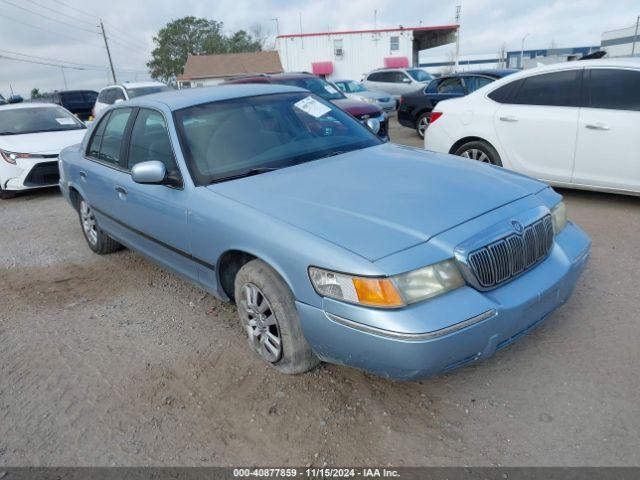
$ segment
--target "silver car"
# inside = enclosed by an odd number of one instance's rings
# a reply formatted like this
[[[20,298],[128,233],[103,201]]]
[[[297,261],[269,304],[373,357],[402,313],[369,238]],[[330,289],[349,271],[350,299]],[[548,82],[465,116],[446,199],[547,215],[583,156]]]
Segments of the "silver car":
[[[348,97],[357,100],[375,104],[387,112],[394,112],[397,108],[397,102],[393,96],[386,92],[368,90],[363,84],[353,80],[339,79],[331,82]]]
[[[372,71],[364,75],[363,84],[368,90],[375,91],[382,91],[390,93],[397,98],[404,94],[412,93],[424,88],[434,77],[423,69],[417,68],[385,68]]]

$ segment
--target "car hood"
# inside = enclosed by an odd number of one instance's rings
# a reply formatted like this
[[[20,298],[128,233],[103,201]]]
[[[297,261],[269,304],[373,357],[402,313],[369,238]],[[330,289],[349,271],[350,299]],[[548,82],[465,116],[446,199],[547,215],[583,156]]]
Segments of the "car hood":
[[[6,151],[22,153],[52,154],[57,154],[66,147],[82,142],[86,129],[73,130],[50,132],[45,132],[17,135],[6,135],[0,136],[0,148]]]
[[[346,98],[344,99],[340,99],[332,100],[332,103],[354,116],[358,117],[364,115],[374,116],[378,116],[383,113],[381,109],[377,106],[373,104],[368,103],[361,101]]]
[[[458,157],[389,144],[384,144],[254,176],[215,184],[206,188],[313,234],[373,261],[424,242],[444,231],[518,199],[542,190],[546,185],[538,181],[494,167]]]
[[[376,91],[377,92],[371,91],[358,91],[360,92],[356,92],[352,93],[352,95],[365,98],[370,98],[378,100],[383,99],[389,99],[393,96],[392,95],[384,92]]]

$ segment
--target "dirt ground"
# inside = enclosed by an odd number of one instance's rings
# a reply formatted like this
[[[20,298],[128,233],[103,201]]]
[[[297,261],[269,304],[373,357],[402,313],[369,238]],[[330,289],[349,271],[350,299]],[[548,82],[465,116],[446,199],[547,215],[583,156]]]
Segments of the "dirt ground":
[[[484,362],[423,382],[401,383],[385,380],[348,368],[325,364],[307,375],[283,376],[261,363],[246,346],[233,306],[225,305],[128,250],[107,256],[96,256],[86,247],[76,215],[55,190],[23,195],[0,204],[0,465],[162,465],[185,466],[224,465],[505,465],[640,465],[640,271],[640,198],[564,191],[570,216],[589,233],[594,243],[591,261],[571,300],[533,333]],[[391,134],[396,141],[420,145],[413,131],[394,127]]]

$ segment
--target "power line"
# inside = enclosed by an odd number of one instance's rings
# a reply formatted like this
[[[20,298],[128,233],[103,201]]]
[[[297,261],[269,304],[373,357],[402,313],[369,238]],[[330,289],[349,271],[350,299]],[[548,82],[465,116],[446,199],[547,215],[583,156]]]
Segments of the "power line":
[[[84,71],[94,70],[95,71],[107,71],[110,69],[108,67],[96,66],[75,66],[43,61],[31,60],[22,58],[18,58],[0,54],[0,59],[4,59],[8,60],[21,62],[41,65],[54,67],[58,68],[75,70]],[[124,72],[139,73],[148,73],[148,72],[141,70],[121,68],[117,69]]]
[[[95,24],[86,20],[75,17],[68,14],[62,13],[60,11],[37,2],[34,0],[26,0],[29,2],[41,8],[52,12],[58,15],[68,17],[76,21],[95,27]]]
[[[80,42],[84,45],[93,46],[91,47],[103,49],[103,47],[86,41],[86,39],[81,39],[65,33],[51,30],[25,22],[21,20],[13,18],[2,13],[0,13],[0,17],[3,17],[16,23],[20,24],[39,30],[40,32],[45,31],[58,35],[65,36],[69,38]]]
[[[76,66],[88,67],[105,68],[102,66],[82,63],[78,62],[73,62],[59,59],[50,57],[44,57],[28,54],[13,51],[4,49],[0,49],[0,52],[3,52],[11,54],[40,60],[60,62],[62,63],[69,64]]]
[[[97,31],[94,31],[65,22],[59,20],[38,12],[16,4],[8,0],[0,0],[5,3],[25,11],[39,16],[54,22],[94,34],[97,34]]]
[[[73,10],[78,11],[78,12],[94,18],[95,19],[100,19],[97,15],[90,13],[87,12],[74,6],[72,6],[68,4],[61,0],[56,0],[56,4],[57,3],[66,7]]]

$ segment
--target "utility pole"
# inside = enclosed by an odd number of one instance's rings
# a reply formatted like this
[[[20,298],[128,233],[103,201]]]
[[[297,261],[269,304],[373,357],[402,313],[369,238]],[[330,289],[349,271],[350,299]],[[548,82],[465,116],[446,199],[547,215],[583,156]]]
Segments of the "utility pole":
[[[104,41],[108,57],[111,72],[114,85],[116,83],[117,83],[116,75],[115,73],[108,43],[107,38],[102,20],[101,18],[100,21],[100,25],[101,31]]]
[[[280,33],[279,28],[279,19],[277,18],[273,18],[272,21],[274,21],[276,25],[276,34],[278,37]]]
[[[302,36],[303,29],[302,26],[302,14],[303,13],[299,12],[299,18],[300,32],[301,38],[300,36],[301,44],[301,48],[305,49],[304,48],[304,39]]]
[[[64,67],[60,66],[64,83],[65,90],[68,90],[68,87],[66,77],[64,70]]]
[[[459,58],[460,36],[460,23],[461,5],[457,5],[456,8],[455,22],[458,27],[456,34],[456,43],[455,60],[455,64],[454,71],[457,72],[459,65]]]
[[[521,46],[520,65],[520,67],[523,71],[524,69],[524,50],[525,40],[529,34],[530,33],[526,33],[523,37],[522,39]]]
[[[636,42],[638,34],[639,27],[640,21],[640,14],[637,18],[636,26],[635,31],[632,47],[632,50],[631,55],[634,56],[635,54],[635,50]]]

